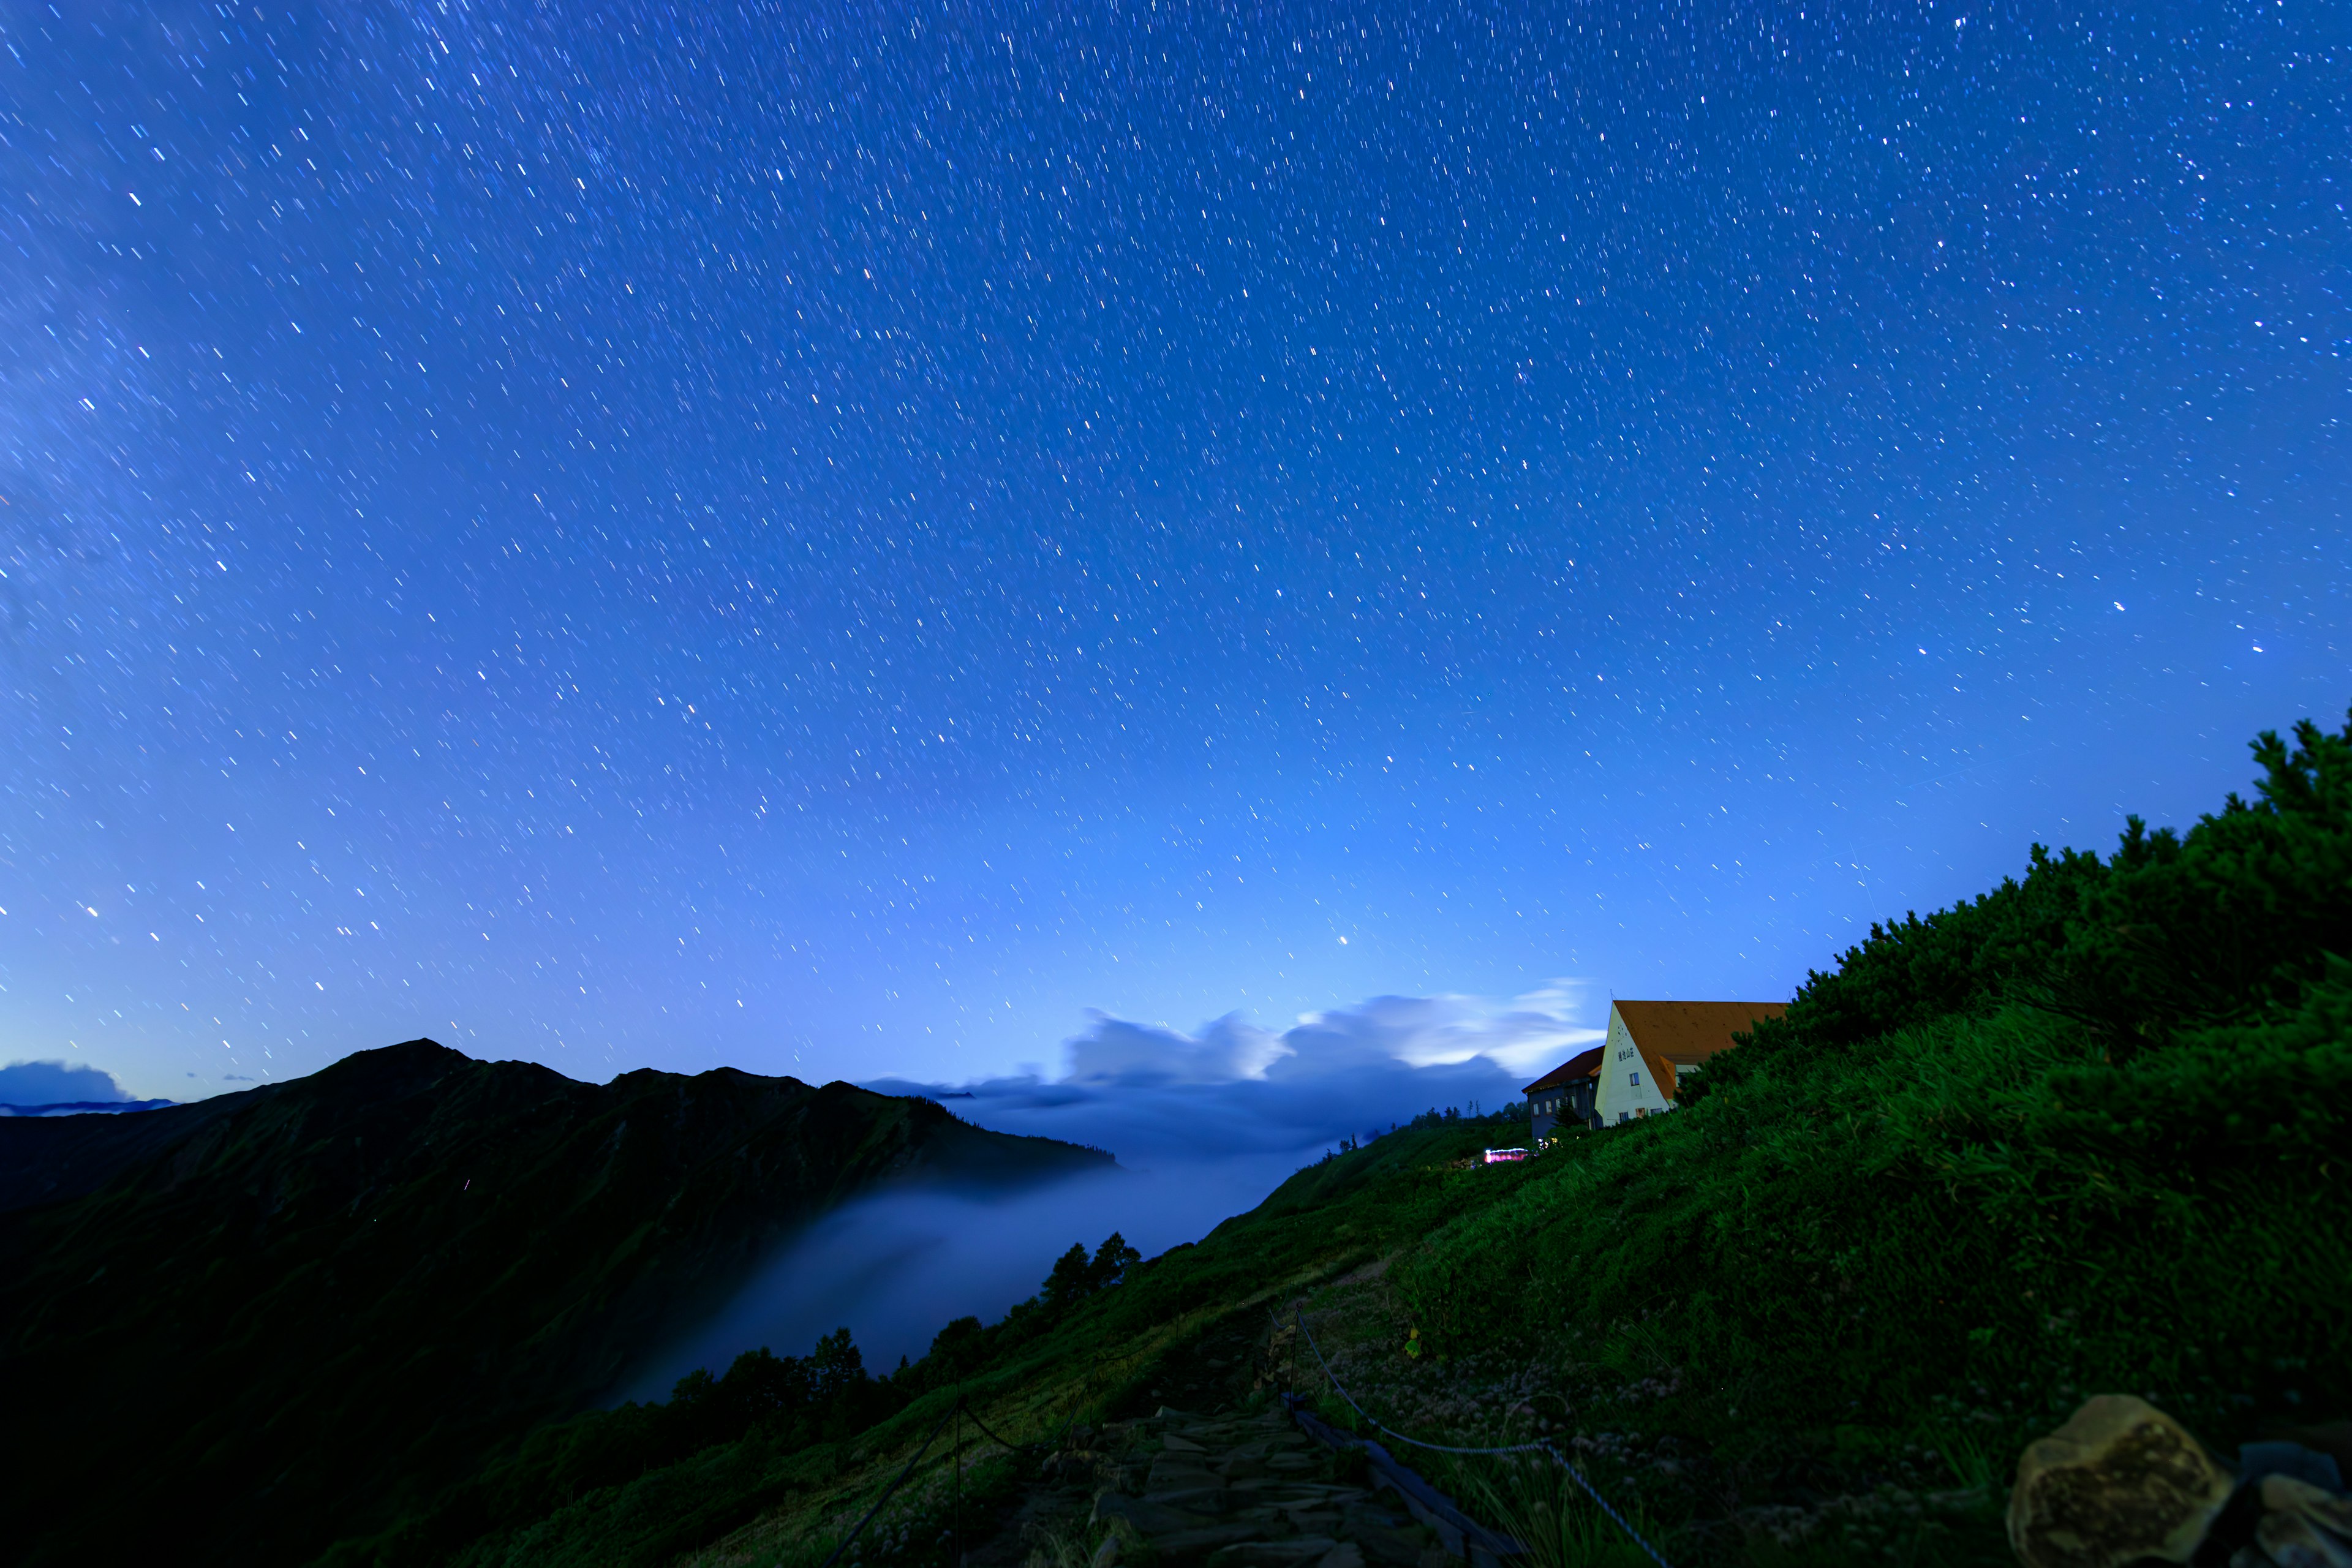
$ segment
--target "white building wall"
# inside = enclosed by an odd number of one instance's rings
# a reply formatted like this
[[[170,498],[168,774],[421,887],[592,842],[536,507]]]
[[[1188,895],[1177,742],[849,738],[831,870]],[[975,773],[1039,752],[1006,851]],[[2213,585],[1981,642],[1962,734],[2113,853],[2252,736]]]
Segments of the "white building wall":
[[[1603,1127],[1632,1120],[1636,1112],[1656,1114],[1673,1108],[1638,1049],[1617,1010],[1612,1004],[1595,1100],[1595,1110]]]

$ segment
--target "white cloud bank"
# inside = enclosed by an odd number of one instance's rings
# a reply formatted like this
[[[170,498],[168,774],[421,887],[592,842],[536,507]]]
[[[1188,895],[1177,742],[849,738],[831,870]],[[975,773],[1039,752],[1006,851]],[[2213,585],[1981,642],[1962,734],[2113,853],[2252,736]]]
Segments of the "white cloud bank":
[[[1603,1034],[1573,1022],[1582,983],[1557,979],[1506,1005],[1462,994],[1430,997],[1379,996],[1351,1007],[1303,1015],[1292,1027],[1277,1034],[1229,1013],[1189,1037],[1165,1025],[1141,1025],[1094,1011],[1089,1028],[1069,1041],[1070,1082],[1223,1082],[1336,1072],[1400,1061],[1412,1067],[1461,1064],[1484,1057],[1509,1074],[1540,1072]]]
[[[132,1098],[108,1072],[88,1065],[59,1060],[17,1060],[0,1068],[0,1104],[26,1107],[78,1102],[89,1103],[129,1102]]]
[[[1189,1163],[1244,1153],[1297,1153],[1343,1137],[1379,1131],[1430,1108],[1501,1109],[1517,1097],[1520,1085],[1601,1037],[1602,1031],[1578,1022],[1581,983],[1558,980],[1505,1004],[1468,995],[1378,996],[1352,1006],[1306,1015],[1278,1032],[1231,1013],[1191,1032],[1093,1013],[1087,1027],[1066,1043],[1067,1072],[1057,1080],[1031,1076],[990,1079],[956,1088],[887,1080],[869,1086],[888,1092],[933,1094],[967,1120],[999,1130],[1051,1136],[1107,1148],[1132,1167]]]
[[[1563,980],[1504,1004],[1470,996],[1384,997],[1305,1016],[1279,1032],[1230,1014],[1190,1032],[1097,1014],[1066,1045],[1067,1070],[1058,1080],[1023,1075],[956,1087],[884,1079],[866,1086],[887,1093],[932,1095],[963,1119],[999,1131],[1048,1136],[1110,1150],[1124,1168],[1005,1196],[914,1189],[877,1194],[822,1219],[770,1261],[722,1312],[648,1362],[625,1386],[631,1397],[661,1398],[676,1378],[697,1365],[722,1372],[735,1352],[764,1344],[782,1353],[805,1354],[818,1335],[845,1324],[877,1368],[922,1353],[940,1325],[967,1312],[991,1321],[1037,1289],[1055,1257],[1076,1241],[1092,1247],[1115,1228],[1149,1257],[1204,1235],[1224,1217],[1253,1208],[1286,1178],[1343,1137],[1363,1138],[1433,1108],[1503,1110],[1524,1084],[1602,1036],[1576,1021],[1582,987]]]

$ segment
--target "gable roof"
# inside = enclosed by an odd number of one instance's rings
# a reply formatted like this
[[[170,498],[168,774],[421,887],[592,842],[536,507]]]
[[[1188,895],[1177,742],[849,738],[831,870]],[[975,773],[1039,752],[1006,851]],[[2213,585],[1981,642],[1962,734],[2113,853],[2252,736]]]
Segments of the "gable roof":
[[[1676,1068],[1696,1067],[1710,1056],[1733,1047],[1733,1034],[1748,1032],[1758,1019],[1781,1016],[1788,1005],[1774,1003],[1620,1000],[1612,1005],[1668,1099],[1675,1099]]]
[[[1603,1049],[1596,1045],[1580,1053],[1552,1071],[1525,1088],[1521,1093],[1532,1094],[1567,1087],[1574,1082],[1598,1076]]]

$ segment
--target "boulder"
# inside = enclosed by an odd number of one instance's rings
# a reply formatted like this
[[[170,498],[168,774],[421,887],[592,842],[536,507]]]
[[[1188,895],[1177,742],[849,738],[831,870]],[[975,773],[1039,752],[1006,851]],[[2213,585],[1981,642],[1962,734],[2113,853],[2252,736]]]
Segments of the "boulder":
[[[2031,1568],[2118,1568],[2142,1559],[2186,1563],[2234,1489],[2233,1477],[2184,1426],[2142,1400],[2126,1395],[2099,1395],[2085,1403],[2057,1432],[2029,1446],[2019,1464],[2007,1517],[2008,1538],[2021,1561]]]
[[[2261,1480],[2259,1493],[2263,1513],[2256,1530],[2256,1541],[2272,1563],[2280,1568],[2352,1568],[2352,1501],[2310,1483],[2286,1475],[2273,1474]]]

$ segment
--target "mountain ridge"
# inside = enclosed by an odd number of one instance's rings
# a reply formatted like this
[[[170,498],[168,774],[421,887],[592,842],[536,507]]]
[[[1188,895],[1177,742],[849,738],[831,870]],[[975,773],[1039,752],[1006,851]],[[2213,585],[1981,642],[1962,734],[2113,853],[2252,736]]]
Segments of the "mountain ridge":
[[[531,1063],[478,1061],[425,1039],[352,1055],[307,1078],[58,1135],[48,1120],[1,1121],[0,1278],[0,1375],[18,1391],[39,1437],[8,1476],[25,1519],[30,1500],[82,1492],[89,1475],[110,1472],[159,1534],[141,1544],[202,1560],[291,1561],[468,1463],[500,1431],[585,1406],[623,1377],[633,1359],[714,1306],[793,1229],[855,1195],[905,1182],[999,1188],[1110,1167],[1107,1154],[971,1127],[932,1102],[721,1068],[691,1077],[643,1069],[591,1086]],[[76,1550],[56,1531],[27,1542],[33,1563]],[[32,1194],[43,1153],[60,1159],[63,1175]]]

